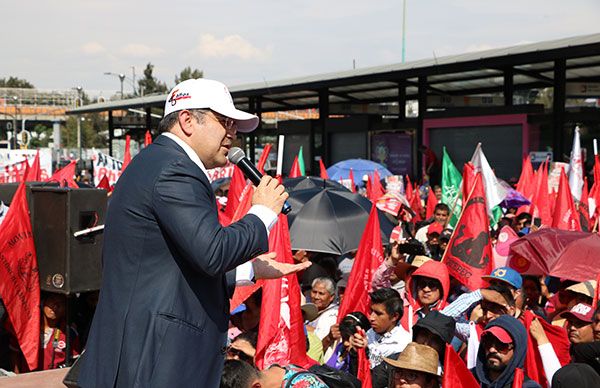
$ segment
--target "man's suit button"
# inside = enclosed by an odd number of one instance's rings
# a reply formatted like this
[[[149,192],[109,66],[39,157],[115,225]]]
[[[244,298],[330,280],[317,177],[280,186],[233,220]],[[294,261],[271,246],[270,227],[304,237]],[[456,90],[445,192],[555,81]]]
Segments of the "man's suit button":
[[[227,347],[225,346],[224,345],[221,349],[221,353],[224,355],[225,355],[227,351]]]

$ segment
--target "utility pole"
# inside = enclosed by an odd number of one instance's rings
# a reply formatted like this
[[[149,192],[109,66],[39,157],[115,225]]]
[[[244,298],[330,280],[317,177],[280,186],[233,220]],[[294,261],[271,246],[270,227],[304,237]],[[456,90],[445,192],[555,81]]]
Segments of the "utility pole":
[[[135,66],[131,66],[132,70],[132,83],[133,95],[136,96],[137,96],[136,88],[135,83],[136,81]]]

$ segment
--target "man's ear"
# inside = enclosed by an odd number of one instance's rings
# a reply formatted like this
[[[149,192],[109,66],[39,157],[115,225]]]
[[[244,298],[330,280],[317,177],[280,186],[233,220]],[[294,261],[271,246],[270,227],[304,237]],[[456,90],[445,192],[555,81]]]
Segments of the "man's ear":
[[[258,379],[256,380],[251,384],[251,388],[261,388],[262,386],[259,380]]]
[[[186,136],[190,136],[193,132],[193,122],[195,119],[191,113],[187,110],[183,110],[178,113],[178,122],[180,127]]]

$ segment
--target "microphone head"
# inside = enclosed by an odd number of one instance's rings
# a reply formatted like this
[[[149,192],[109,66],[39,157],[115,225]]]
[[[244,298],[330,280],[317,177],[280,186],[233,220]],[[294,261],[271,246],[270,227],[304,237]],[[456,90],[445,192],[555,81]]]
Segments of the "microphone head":
[[[245,154],[243,150],[238,147],[233,147],[229,150],[228,154],[228,158],[230,162],[237,165],[240,160],[245,157]]]

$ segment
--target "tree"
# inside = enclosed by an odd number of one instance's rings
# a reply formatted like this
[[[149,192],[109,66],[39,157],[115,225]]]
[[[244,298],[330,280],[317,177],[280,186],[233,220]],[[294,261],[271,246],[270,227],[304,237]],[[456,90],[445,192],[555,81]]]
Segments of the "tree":
[[[82,148],[103,148],[107,146],[107,137],[108,125],[105,119],[98,113],[81,116],[85,119],[81,121],[81,142]],[[66,148],[77,148],[77,122],[78,116],[69,116],[64,126],[61,126],[61,147]]]
[[[177,84],[185,80],[190,79],[194,79],[203,78],[203,71],[198,69],[196,69],[192,70],[190,66],[186,66],[180,73],[179,76],[175,75],[175,84]]]
[[[24,79],[18,79],[20,78],[10,76],[8,79],[2,78],[0,78],[0,87],[13,88],[27,88],[31,89],[34,88],[34,85]]]
[[[138,83],[140,89],[145,95],[155,93],[166,93],[168,90],[166,84],[160,81],[155,77],[153,75],[153,71],[154,65],[148,63],[144,71],[144,78],[140,79]]]

